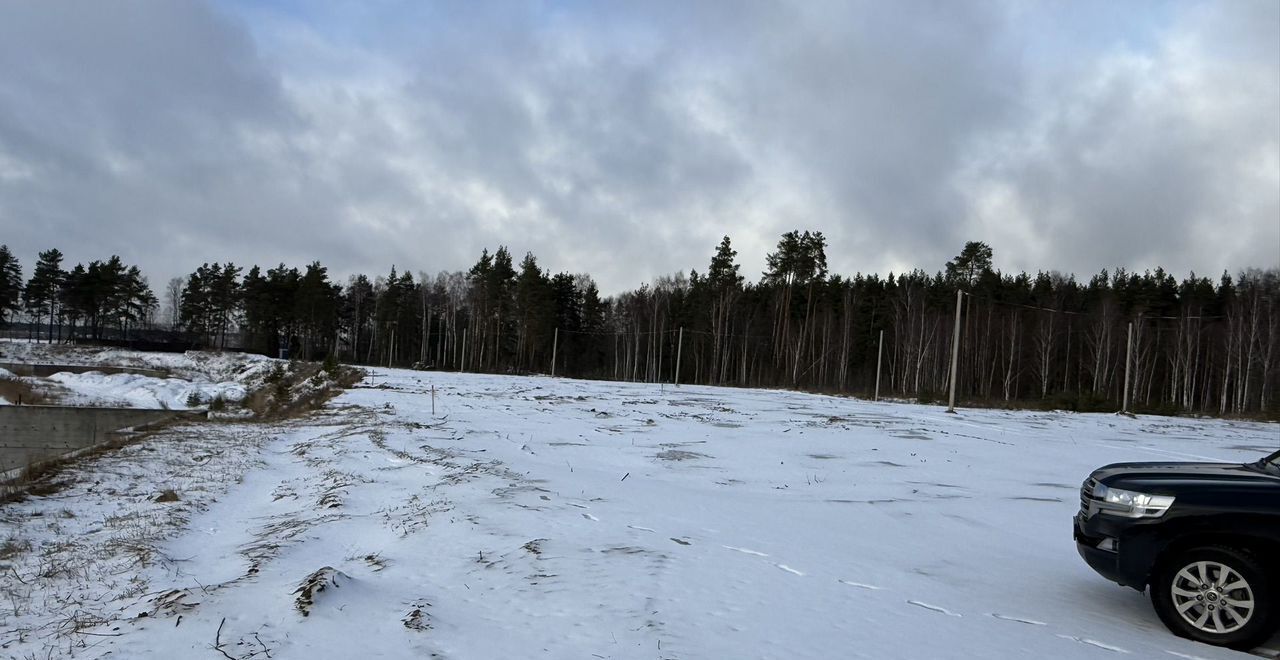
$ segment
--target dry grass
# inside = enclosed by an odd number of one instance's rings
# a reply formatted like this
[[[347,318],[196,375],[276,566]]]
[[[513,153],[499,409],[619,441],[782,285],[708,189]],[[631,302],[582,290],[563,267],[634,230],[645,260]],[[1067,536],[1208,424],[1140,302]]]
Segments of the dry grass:
[[[0,561],[6,561],[26,553],[31,550],[32,546],[28,540],[11,537],[0,543]]]
[[[291,362],[288,369],[279,369],[268,378],[264,386],[250,393],[243,405],[253,412],[257,420],[270,422],[300,417],[322,405],[359,381],[365,374],[358,368],[342,365],[327,371],[320,363],[300,362]]]
[[[14,403],[33,405],[38,405],[46,402],[47,398],[42,392],[36,389],[29,383],[21,379],[5,377],[0,377],[0,397]]]

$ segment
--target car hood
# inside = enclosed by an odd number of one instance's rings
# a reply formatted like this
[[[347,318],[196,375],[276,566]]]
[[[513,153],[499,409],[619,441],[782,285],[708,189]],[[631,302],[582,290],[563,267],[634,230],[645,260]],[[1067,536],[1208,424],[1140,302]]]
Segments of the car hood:
[[[1246,488],[1255,487],[1280,489],[1280,479],[1247,465],[1223,463],[1147,462],[1143,463],[1121,463],[1104,466],[1095,471],[1091,476],[1108,487],[1136,490],[1157,494],[1175,494],[1185,488],[1203,489],[1218,486],[1230,488]]]

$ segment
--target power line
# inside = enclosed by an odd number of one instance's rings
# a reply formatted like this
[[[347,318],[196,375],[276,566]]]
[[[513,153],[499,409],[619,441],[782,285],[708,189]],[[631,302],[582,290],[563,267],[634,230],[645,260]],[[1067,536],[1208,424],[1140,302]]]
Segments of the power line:
[[[1034,305],[997,300],[987,297],[981,297],[967,292],[963,293],[973,299],[996,305],[1001,305],[1051,313],[1079,316],[1091,316],[1090,312],[1079,312],[1067,310],[1050,308]],[[1221,319],[1228,318],[1224,315],[1169,316],[1152,315],[1140,313],[1133,318],[1151,320],[1188,320]]]

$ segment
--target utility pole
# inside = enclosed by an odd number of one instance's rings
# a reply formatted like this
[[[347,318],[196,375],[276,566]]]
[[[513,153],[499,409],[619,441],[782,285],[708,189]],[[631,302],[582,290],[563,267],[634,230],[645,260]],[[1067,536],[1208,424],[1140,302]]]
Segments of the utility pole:
[[[961,311],[963,291],[957,289],[956,300],[956,306],[951,364],[949,405],[946,412],[955,413],[955,402],[960,332]]]
[[[1130,373],[1132,362],[1132,343],[1133,325],[1130,321],[1127,328],[1127,343],[1124,386],[1123,401],[1121,414],[1131,415],[1129,410],[1130,394]]]
[[[558,345],[558,327],[554,329],[553,344],[553,350],[551,366],[551,376],[554,377],[556,372],[556,361]]]
[[[681,326],[679,330],[677,353],[677,357],[675,367],[674,382],[675,386],[679,386],[679,379],[683,338],[683,326]]]
[[[883,347],[883,338],[884,332],[882,328],[879,333],[879,345],[877,357],[877,366],[874,395],[873,400],[878,402],[878,397],[880,385],[882,359]]]

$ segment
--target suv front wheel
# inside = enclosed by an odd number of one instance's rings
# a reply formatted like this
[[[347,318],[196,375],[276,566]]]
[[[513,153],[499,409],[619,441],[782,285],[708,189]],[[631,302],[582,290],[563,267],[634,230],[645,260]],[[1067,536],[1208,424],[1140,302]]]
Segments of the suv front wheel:
[[[1232,548],[1215,546],[1196,548],[1179,552],[1161,562],[1151,579],[1151,598],[1156,612],[1165,625],[1179,635],[1209,644],[1247,650],[1264,642],[1274,633],[1276,620],[1276,586],[1274,578],[1252,554]]]

